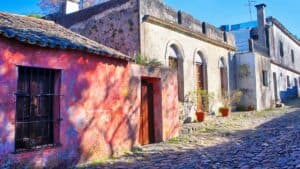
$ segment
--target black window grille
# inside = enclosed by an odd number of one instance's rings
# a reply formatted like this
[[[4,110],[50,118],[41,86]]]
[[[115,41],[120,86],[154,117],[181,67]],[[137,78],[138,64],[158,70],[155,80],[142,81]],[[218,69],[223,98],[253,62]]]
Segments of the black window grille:
[[[55,142],[54,133],[55,127],[58,127],[55,123],[60,121],[59,108],[59,101],[60,71],[51,69],[35,68],[19,66],[18,69],[18,83],[16,97],[16,128],[15,145],[16,151],[20,151],[25,150],[39,148],[45,146],[53,146]]]
[[[291,87],[290,78],[291,77],[287,76],[287,87]]]

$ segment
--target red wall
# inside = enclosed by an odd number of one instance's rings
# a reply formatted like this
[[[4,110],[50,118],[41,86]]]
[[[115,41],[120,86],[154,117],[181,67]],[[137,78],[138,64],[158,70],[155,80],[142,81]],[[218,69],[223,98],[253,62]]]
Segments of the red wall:
[[[176,72],[164,70],[157,74],[150,73],[145,69],[138,66],[130,64],[124,61],[85,53],[77,51],[52,49],[47,49],[20,43],[14,40],[0,38],[0,139],[0,154],[5,155],[1,157],[0,164],[16,158],[24,160],[28,159],[38,165],[53,165],[65,160],[72,160],[76,163],[83,162],[90,160],[108,157],[114,154],[119,154],[129,149],[138,143],[139,117],[140,109],[140,94],[141,76],[147,74],[151,76],[157,76],[162,79],[162,101],[161,112],[163,118],[159,126],[163,127],[162,133],[164,140],[177,135],[179,122],[177,95],[177,85]],[[60,124],[60,142],[63,146],[35,152],[12,154],[14,152],[15,118],[16,97],[13,95],[16,91],[17,81],[17,69],[16,65],[62,69],[61,86],[61,93],[63,96],[61,99],[60,111],[62,120]]]

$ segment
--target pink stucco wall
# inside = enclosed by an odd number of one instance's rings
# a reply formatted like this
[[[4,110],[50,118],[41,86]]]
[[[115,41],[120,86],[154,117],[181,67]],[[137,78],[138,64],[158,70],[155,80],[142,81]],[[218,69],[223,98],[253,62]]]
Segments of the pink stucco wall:
[[[101,159],[115,154],[119,154],[129,149],[138,143],[138,138],[140,111],[140,89],[142,76],[150,76],[161,78],[162,100],[161,104],[162,124],[158,125],[162,130],[163,139],[166,140],[178,134],[179,121],[176,72],[168,70],[156,70],[152,72],[148,68],[144,68],[121,60],[89,54],[83,52],[68,50],[49,49],[23,44],[16,41],[0,38],[0,148],[0,166],[5,162],[21,160],[28,160],[36,165],[56,165],[69,160],[76,164],[90,160]],[[59,133],[61,146],[33,152],[14,154],[15,126],[15,116],[16,98],[14,94],[16,91],[18,74],[16,65],[61,69],[62,71],[60,92],[63,96],[60,103],[60,110],[62,121],[60,122]],[[27,161],[28,165],[32,165]]]

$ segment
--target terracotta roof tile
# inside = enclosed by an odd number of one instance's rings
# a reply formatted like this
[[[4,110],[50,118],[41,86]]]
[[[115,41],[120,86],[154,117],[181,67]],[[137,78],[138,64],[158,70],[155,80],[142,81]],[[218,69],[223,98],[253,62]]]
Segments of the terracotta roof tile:
[[[98,43],[85,37],[80,35],[65,28],[51,21],[24,16],[19,15],[0,12],[0,35],[3,35],[8,38],[14,38],[22,42],[43,47],[57,48],[66,49],[80,50],[99,55],[112,57],[120,59],[124,59],[130,61],[134,59],[121,53],[113,49]]]

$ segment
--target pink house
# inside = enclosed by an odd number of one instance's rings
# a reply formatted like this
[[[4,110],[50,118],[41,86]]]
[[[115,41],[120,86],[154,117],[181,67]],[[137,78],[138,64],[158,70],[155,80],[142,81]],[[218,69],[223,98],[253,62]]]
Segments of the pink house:
[[[127,151],[135,145],[155,143],[169,139],[177,135],[179,124],[178,99],[177,92],[177,73],[173,70],[162,68],[142,67],[133,63],[134,59],[105,46],[79,35],[52,22],[39,19],[5,13],[0,13],[0,141],[0,166],[9,166],[13,167],[14,163],[23,163],[31,167],[72,165],[91,160],[104,158]]]

